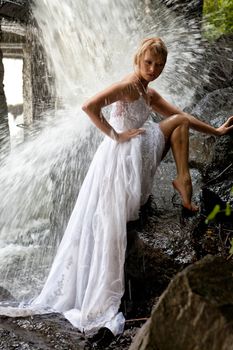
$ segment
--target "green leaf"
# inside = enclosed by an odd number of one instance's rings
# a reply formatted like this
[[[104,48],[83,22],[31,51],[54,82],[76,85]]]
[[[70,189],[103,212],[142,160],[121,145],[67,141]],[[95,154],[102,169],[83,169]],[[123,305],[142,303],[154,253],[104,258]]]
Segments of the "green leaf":
[[[230,196],[233,197],[233,187],[232,187],[230,192]]]
[[[229,254],[233,254],[233,240],[232,238],[230,242],[231,246],[231,247],[229,251]]]
[[[231,214],[231,207],[229,202],[226,203],[225,214],[226,216],[230,216]]]
[[[206,224],[208,224],[208,222],[214,219],[216,215],[220,212],[220,205],[216,204],[218,205],[215,205],[215,206],[211,212],[208,216],[205,221]]]

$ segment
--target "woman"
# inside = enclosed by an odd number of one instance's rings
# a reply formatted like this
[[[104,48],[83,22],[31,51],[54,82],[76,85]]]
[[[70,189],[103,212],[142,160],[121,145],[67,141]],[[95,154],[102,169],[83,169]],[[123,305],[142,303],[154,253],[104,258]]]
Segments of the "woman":
[[[166,62],[167,50],[161,38],[150,38],[143,41],[135,56],[135,71],[90,99],[83,105],[83,109],[99,129],[107,135],[97,150],[81,189],[74,209],[45,285],[41,293],[32,304],[35,310],[47,309],[62,312],[73,325],[87,332],[106,327],[115,335],[122,332],[124,327],[124,316],[118,311],[124,291],[124,267],[126,244],[126,222],[138,218],[140,206],[146,202],[150,193],[156,167],[171,145],[177,168],[177,176],[173,182],[173,186],[181,195],[183,206],[192,212],[199,209],[191,202],[192,186],[188,164],[188,137],[189,127],[202,132],[217,135],[223,135],[233,130],[233,116],[219,128],[215,128],[185,113],[162,98],[155,90],[148,87],[149,83],[157,78],[162,72]],[[159,124],[146,121],[151,111],[159,112],[165,119]],[[102,116],[102,108],[113,103],[109,122]]]
[[[135,72],[130,74],[122,80],[96,95],[84,104],[83,109],[89,116],[98,128],[111,138],[120,143],[128,141],[137,136],[145,132],[145,129],[139,128],[135,128],[118,133],[101,115],[101,109],[105,106],[119,100],[125,102],[132,102],[137,101],[141,95],[152,110],[167,118],[158,125],[164,135],[164,142],[165,144],[163,156],[171,145],[177,168],[177,177],[173,182],[174,188],[180,193],[184,207],[192,211],[199,210],[196,206],[191,203],[192,187],[188,164],[188,131],[189,127],[198,131],[215,135],[223,135],[233,129],[233,125],[231,126],[233,120],[233,116],[219,128],[215,128],[205,123],[198,120],[192,116],[185,113],[162,98],[154,89],[148,88],[148,84],[158,78],[162,72],[166,62],[167,54],[167,50],[165,45],[160,38],[150,38],[144,40],[136,53],[134,62],[135,66]]]
[[[65,233],[45,286],[34,304],[44,305],[64,313],[65,317],[75,326],[86,331],[107,327],[115,334],[122,332],[125,318],[118,311],[124,290],[124,264],[126,245],[126,222],[138,218],[140,206],[146,202],[150,194],[153,178],[156,168],[170,146],[172,149],[177,168],[177,176],[173,182],[173,186],[181,195],[183,206],[192,212],[199,209],[191,202],[192,186],[188,164],[188,137],[189,127],[202,132],[217,135],[223,135],[232,130],[233,117],[220,127],[215,128],[185,113],[162,98],[155,90],[148,87],[149,83],[157,78],[162,72],[166,62],[167,54],[166,46],[160,38],[150,38],[143,41],[135,56],[135,71],[90,99],[83,105],[83,109],[98,128],[108,136],[98,148],[82,187]],[[145,122],[152,110],[162,115],[166,118],[159,124]],[[102,115],[102,108],[114,102],[109,123]]]

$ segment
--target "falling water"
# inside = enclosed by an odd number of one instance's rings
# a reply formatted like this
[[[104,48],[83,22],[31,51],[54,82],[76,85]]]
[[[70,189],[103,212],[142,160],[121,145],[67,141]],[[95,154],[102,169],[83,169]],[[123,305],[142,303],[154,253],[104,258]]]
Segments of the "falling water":
[[[169,54],[167,65],[163,74],[154,85],[158,91],[172,101],[176,100],[177,105],[185,107],[192,97],[195,78],[189,74],[195,69],[195,61],[200,51],[198,46],[200,37],[194,23],[192,25],[157,1],[153,1],[153,6],[150,1],[128,0],[78,0],[35,0],[32,10],[41,32],[41,42],[46,52],[50,71],[54,75],[57,93],[62,100],[62,109],[44,116],[43,120],[37,125],[29,139],[14,150],[1,166],[0,179],[0,286],[6,288],[19,300],[26,300],[36,295],[44,282],[72,208],[100,135],[90,128],[90,123],[80,110],[80,105],[83,100],[105,86],[120,79],[132,69],[132,60],[134,51],[139,41],[146,36],[161,36],[168,46]]]

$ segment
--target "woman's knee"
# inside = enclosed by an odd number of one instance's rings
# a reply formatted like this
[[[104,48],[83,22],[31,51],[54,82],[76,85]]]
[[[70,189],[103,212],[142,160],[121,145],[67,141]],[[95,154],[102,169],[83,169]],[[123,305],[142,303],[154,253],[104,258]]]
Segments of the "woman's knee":
[[[178,122],[177,123],[177,126],[181,126],[183,125],[187,127],[189,127],[190,122],[188,116],[187,116],[184,114],[179,113],[181,114],[176,114],[171,117],[175,120],[174,121]]]
[[[189,121],[188,117],[184,114],[175,114],[173,115],[167,119],[166,119],[161,122],[160,123],[160,127],[162,131],[165,136],[166,140],[169,140],[173,133],[174,135],[179,134],[183,132],[188,129],[189,129]]]

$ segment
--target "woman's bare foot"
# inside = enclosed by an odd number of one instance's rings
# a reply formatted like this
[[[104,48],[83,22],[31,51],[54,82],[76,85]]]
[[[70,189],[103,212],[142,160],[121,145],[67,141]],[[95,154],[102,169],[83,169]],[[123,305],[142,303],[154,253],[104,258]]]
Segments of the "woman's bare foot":
[[[198,206],[197,206],[191,202],[192,192],[192,185],[191,180],[189,176],[188,176],[184,178],[178,177],[172,182],[173,186],[179,193],[182,199],[182,203],[183,207],[193,212],[197,212],[199,210]]]

